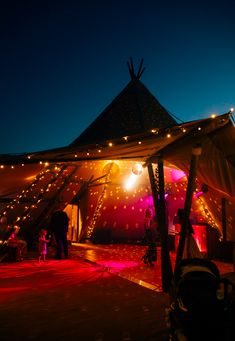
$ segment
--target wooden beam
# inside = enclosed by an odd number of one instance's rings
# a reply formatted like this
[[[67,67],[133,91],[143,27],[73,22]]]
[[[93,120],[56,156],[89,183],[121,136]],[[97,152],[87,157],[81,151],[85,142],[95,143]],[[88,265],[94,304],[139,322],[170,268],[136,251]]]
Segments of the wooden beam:
[[[158,157],[158,177],[154,176],[153,167],[152,169],[152,164],[148,164],[148,170],[152,192],[155,210],[155,214],[157,219],[160,235],[161,243],[161,260],[162,282],[162,288],[164,292],[168,292],[170,288],[171,284],[172,276],[173,275],[171,262],[169,254],[168,245],[168,227],[166,217],[166,212],[164,182],[164,176],[163,159]]]
[[[158,191],[155,183],[155,179],[153,170],[152,165],[150,162],[147,166],[150,182],[152,193],[153,200],[154,204],[155,212],[155,217],[157,220],[157,214],[159,202],[158,204]]]
[[[161,261],[162,273],[162,287],[164,292],[168,292],[170,288],[173,275],[172,267],[168,247],[168,226],[166,214],[165,190],[164,175],[164,165],[163,160],[160,156],[158,159],[158,165],[159,187],[159,225],[162,243],[161,248],[161,255],[162,263]]]
[[[193,193],[195,189],[196,172],[198,159],[201,154],[201,146],[197,144],[194,148],[193,146],[188,179],[188,183],[186,193],[184,208],[184,213],[183,215],[181,229],[179,242],[176,259],[176,266],[182,258],[185,245],[185,241],[187,232],[189,225],[189,220],[192,202]]]

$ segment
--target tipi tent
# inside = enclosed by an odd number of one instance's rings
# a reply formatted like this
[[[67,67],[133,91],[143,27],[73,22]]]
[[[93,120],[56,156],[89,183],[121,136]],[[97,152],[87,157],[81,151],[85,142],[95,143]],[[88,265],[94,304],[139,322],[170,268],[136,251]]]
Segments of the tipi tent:
[[[58,202],[63,203],[71,218],[70,223],[69,238],[73,241],[82,241],[87,238],[95,238],[99,241],[142,241],[144,234],[143,222],[144,210],[149,206],[154,206],[147,165],[152,164],[155,171],[160,154],[164,161],[165,194],[169,233],[174,229],[174,217],[178,209],[184,206],[192,149],[199,142],[203,151],[198,161],[196,182],[191,211],[191,218],[197,226],[205,225],[212,230],[217,231],[219,236],[231,241],[235,239],[235,215],[234,211],[235,195],[235,138],[231,112],[216,117],[179,124],[155,98],[139,79],[143,71],[141,67],[136,75],[131,62],[130,67],[131,81],[112,102],[84,132],[74,141],[69,146],[45,151],[19,155],[0,155],[0,215],[7,217],[9,223],[19,225],[22,233],[31,244],[40,228],[47,225],[54,207]]]
[[[141,62],[139,70],[137,74],[135,74],[132,60],[128,64],[131,77],[131,81],[100,115],[96,118],[80,136],[72,142],[71,146],[94,143],[101,143],[106,140],[111,140],[131,135],[131,136],[143,133],[157,127],[159,129],[172,127],[177,124],[177,122],[149,91],[139,79],[144,70],[141,68],[143,59]]]

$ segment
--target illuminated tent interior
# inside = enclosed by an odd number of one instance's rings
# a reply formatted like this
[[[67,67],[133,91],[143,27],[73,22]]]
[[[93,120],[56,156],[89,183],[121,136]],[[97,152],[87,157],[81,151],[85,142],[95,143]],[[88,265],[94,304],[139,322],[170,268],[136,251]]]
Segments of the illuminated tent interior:
[[[199,142],[203,151],[198,161],[196,183],[192,204],[190,218],[199,231],[203,225],[204,229],[197,236],[200,249],[205,252],[205,229],[213,232],[225,241],[235,241],[235,153],[235,143],[232,111],[215,117],[179,124],[156,99],[139,79],[143,72],[142,63],[137,73],[134,72],[132,61],[128,64],[131,80],[124,89],[85,131],[67,147],[20,155],[0,155],[0,217],[6,216],[9,223],[20,225],[20,232],[32,246],[40,228],[48,226],[51,214],[59,202],[70,216],[69,239],[75,242],[82,242],[87,239],[91,239],[95,242],[142,242],[144,237],[143,219],[145,210],[149,205],[154,209],[151,186],[146,165],[151,163],[155,169],[160,154],[164,161],[165,198],[166,202],[168,229],[169,235],[174,234],[175,224],[174,218],[178,209],[184,207],[192,149]]]

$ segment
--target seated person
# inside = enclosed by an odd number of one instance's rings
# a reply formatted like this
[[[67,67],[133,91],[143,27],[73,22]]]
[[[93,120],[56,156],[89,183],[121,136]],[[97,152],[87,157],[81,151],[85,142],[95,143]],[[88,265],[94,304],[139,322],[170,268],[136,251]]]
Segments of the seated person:
[[[1,241],[5,241],[8,237],[9,235],[10,227],[7,222],[7,218],[5,217],[1,217],[0,222],[0,239]]]
[[[23,256],[25,256],[27,247],[27,243],[22,238],[21,240],[18,236],[18,233],[20,229],[18,226],[14,226],[13,230],[11,234],[8,239],[8,246],[11,247],[15,247],[17,248],[17,252],[16,257],[17,257],[17,261],[19,261],[23,260]]]

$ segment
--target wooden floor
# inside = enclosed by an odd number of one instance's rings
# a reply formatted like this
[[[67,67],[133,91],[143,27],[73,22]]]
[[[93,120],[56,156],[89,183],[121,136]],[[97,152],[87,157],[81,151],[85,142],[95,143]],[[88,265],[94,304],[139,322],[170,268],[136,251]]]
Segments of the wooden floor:
[[[79,256],[85,259],[100,265],[110,271],[117,274],[122,277],[153,290],[160,292],[162,291],[161,259],[161,251],[159,246],[157,249],[157,260],[152,267],[144,264],[141,258],[145,253],[147,246],[141,245],[117,244],[112,244],[96,245],[89,243],[83,244],[74,244],[74,252]],[[233,271],[233,264],[213,260],[222,275],[234,272]],[[176,254],[174,251],[170,251],[170,256],[173,270],[175,264]]]

